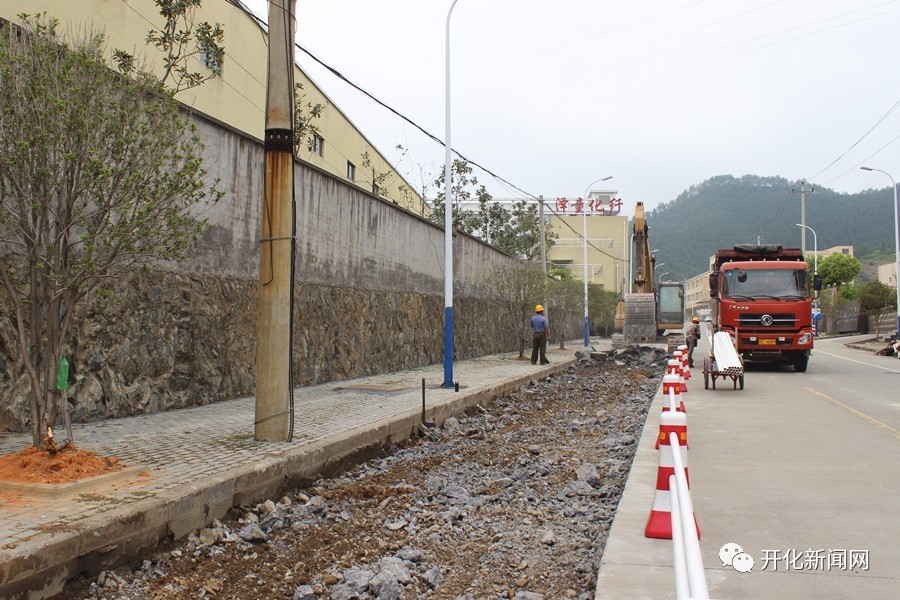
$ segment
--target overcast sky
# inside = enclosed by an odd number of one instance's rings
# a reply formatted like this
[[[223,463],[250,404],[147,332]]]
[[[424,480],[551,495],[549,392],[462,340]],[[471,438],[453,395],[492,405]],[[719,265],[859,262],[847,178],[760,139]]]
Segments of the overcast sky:
[[[611,174],[615,178],[603,185],[618,189],[626,210],[640,200],[649,207],[674,198],[689,186],[719,174],[780,175],[847,192],[890,186],[884,174],[859,171],[860,162],[900,177],[900,109],[885,116],[900,103],[900,2],[893,0],[457,0],[450,24],[452,147],[529,193],[548,198],[582,196],[592,181]],[[298,43],[366,90],[440,138],[445,139],[445,24],[451,0],[298,0]],[[298,63],[390,161],[416,185],[420,168],[430,172],[444,168],[444,149],[299,53]],[[522,196],[479,171],[477,177],[495,197]],[[267,21],[265,0],[242,0]],[[393,149],[400,144],[410,149],[406,157]]]

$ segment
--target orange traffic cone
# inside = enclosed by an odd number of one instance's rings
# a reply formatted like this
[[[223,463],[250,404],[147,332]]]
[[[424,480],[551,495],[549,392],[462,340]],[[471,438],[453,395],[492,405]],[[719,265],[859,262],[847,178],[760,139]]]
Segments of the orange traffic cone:
[[[679,349],[674,353],[675,357],[681,360],[682,366],[682,373],[685,380],[689,380],[691,377],[691,373],[689,365],[688,352],[686,347],[682,350],[680,346]]]
[[[664,397],[662,409],[663,412],[671,410],[670,405],[673,400],[670,396],[674,396],[674,405],[677,412],[686,413],[685,406],[680,394],[680,381],[676,374],[667,374],[663,376],[662,384]],[[660,443],[660,439],[658,435],[655,444],[655,448],[659,449]]]
[[[665,400],[663,403],[662,411],[668,411],[670,404],[669,398],[670,392],[674,393],[676,409],[681,412],[685,412],[685,406],[681,394],[681,381],[676,374],[668,373],[662,377],[662,390]]]
[[[685,469],[685,475],[689,485],[689,480],[687,456],[687,419],[685,414],[677,411],[668,411],[662,413],[660,417],[660,430],[658,438],[660,442],[660,454],[658,470],[656,481],[656,490],[649,518],[645,530],[645,537],[660,539],[672,539],[672,528],[671,523],[672,501],[669,485],[669,476],[674,473],[673,451],[681,452],[682,459]],[[679,444],[677,449],[671,446],[670,435],[673,431],[677,435]],[[695,523],[699,539],[700,533],[699,526],[694,515]]]
[[[680,385],[680,393],[687,393],[687,387],[683,375],[680,361],[672,359],[667,361],[667,373],[676,375],[679,377]]]

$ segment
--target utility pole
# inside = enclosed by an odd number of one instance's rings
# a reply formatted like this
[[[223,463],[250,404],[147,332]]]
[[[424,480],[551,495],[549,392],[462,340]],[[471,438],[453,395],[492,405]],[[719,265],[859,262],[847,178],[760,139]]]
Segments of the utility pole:
[[[547,266],[546,257],[545,236],[544,207],[543,196],[539,195],[539,224],[540,246],[541,263],[544,275],[546,276],[548,271]]]
[[[801,236],[801,251],[805,259],[806,251],[806,192],[813,193],[815,189],[807,186],[805,180],[801,180],[801,185],[799,190],[801,194],[801,223],[803,226]],[[797,193],[797,189],[792,188],[792,193]]]
[[[255,439],[261,441],[288,441],[292,435],[291,366],[291,309],[295,218],[293,202],[293,56],[296,0],[269,0],[269,39],[265,136],[265,177],[260,247],[259,304],[256,376]]]

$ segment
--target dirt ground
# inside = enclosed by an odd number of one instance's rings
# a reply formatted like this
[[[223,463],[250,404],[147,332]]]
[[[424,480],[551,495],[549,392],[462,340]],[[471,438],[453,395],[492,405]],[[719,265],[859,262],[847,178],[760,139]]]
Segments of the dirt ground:
[[[31,446],[19,452],[0,456],[0,481],[41,484],[55,484],[66,483],[121,470],[121,466],[116,458],[105,458],[72,445],[56,453],[50,453]]]
[[[65,598],[261,598],[305,600],[325,599],[500,598],[531,600],[566,598],[592,599],[599,562],[650,403],[665,369],[665,353],[648,348],[622,350],[605,362],[586,360],[545,382],[536,382],[469,415],[450,419],[441,428],[423,427],[420,436],[334,478],[319,480],[308,488],[288,490],[280,500],[232,509],[230,517],[165,548],[132,567],[101,573],[99,577],[72,582]]]

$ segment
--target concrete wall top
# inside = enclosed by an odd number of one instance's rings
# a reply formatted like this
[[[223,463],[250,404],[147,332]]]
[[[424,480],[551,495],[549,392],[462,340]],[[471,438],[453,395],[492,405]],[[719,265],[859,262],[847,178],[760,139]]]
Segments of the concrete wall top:
[[[297,206],[297,268],[300,281],[374,289],[397,289],[432,294],[443,293],[444,247],[444,230],[414,213],[373,195],[311,165],[294,160],[294,187]],[[196,121],[207,148],[203,162],[211,177],[226,194],[218,203],[201,209],[209,225],[200,242],[180,267],[254,278],[258,276],[262,196],[264,185],[264,150],[259,142],[197,116]],[[517,264],[521,261],[470,236],[457,233],[454,237],[454,292],[463,295],[487,295],[482,281],[497,266]]]

